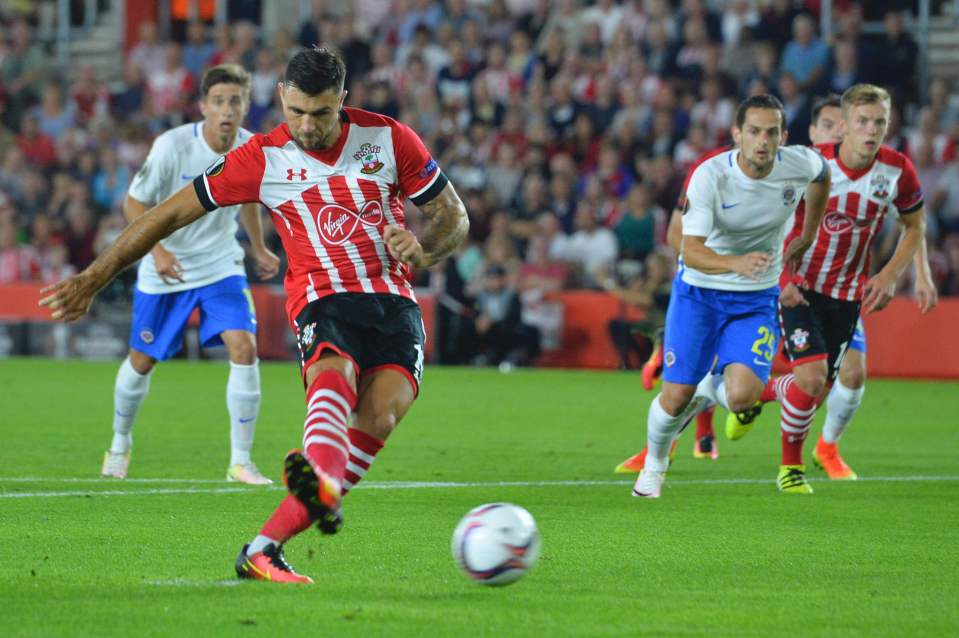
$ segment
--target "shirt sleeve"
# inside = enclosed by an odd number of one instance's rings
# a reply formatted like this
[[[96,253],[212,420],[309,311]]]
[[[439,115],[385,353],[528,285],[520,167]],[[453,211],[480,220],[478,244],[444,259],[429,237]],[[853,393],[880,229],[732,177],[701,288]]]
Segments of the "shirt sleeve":
[[[217,208],[240,204],[260,201],[260,188],[265,169],[265,157],[256,137],[245,144],[222,156],[194,180],[194,187],[201,202],[206,210],[211,211]]]
[[[414,131],[404,124],[397,122],[394,127],[393,132],[394,156],[396,160],[399,190],[417,206],[421,206],[432,200],[445,188],[448,180],[419,137]]]
[[[716,190],[712,173],[706,166],[702,165],[693,170],[686,192],[686,201],[683,211],[682,226],[683,236],[696,236],[707,237],[713,228],[714,214],[714,194]]]
[[[176,172],[175,159],[175,150],[161,136],[155,140],[143,165],[133,178],[128,190],[128,195],[134,199],[148,206],[152,206],[163,200]]]
[[[830,169],[825,159],[817,150],[806,147],[801,147],[805,155],[807,161],[809,174],[808,175],[808,182],[813,183],[819,183],[825,181]]]
[[[894,200],[894,204],[900,214],[907,214],[918,211],[923,205],[924,201],[922,189],[915,169],[912,163],[907,157],[903,156],[903,167],[897,183],[897,195]]]

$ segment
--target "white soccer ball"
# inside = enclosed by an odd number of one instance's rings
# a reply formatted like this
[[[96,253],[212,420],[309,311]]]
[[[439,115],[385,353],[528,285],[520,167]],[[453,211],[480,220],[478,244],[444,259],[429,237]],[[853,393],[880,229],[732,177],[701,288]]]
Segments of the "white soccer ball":
[[[526,574],[539,556],[541,547],[540,537],[533,517],[524,508],[508,503],[491,503],[474,508],[464,516],[454,531],[452,541],[452,554],[458,566],[469,578],[486,585],[504,585],[514,582]]]

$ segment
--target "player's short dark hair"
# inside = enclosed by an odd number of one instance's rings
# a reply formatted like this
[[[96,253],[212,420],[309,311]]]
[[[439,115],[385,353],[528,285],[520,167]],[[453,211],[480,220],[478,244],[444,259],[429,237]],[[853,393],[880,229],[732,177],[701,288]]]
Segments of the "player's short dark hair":
[[[205,71],[201,80],[201,97],[205,99],[211,88],[218,84],[235,84],[241,86],[248,96],[251,88],[251,75],[242,66],[235,64],[222,64],[210,68]]]
[[[314,96],[331,89],[337,92],[341,92],[344,86],[346,71],[345,64],[339,52],[331,48],[314,45],[312,48],[305,49],[294,55],[287,65],[284,82],[297,88],[307,95]]]
[[[737,109],[736,116],[736,126],[741,129],[744,124],[748,110],[753,109],[765,109],[776,110],[780,113],[782,126],[782,130],[786,130],[786,118],[783,104],[778,98],[769,93],[752,96],[741,102]]]
[[[830,107],[841,108],[841,98],[838,94],[830,93],[825,96],[819,97],[814,100],[811,115],[811,123],[816,126],[821,113],[824,108]]]

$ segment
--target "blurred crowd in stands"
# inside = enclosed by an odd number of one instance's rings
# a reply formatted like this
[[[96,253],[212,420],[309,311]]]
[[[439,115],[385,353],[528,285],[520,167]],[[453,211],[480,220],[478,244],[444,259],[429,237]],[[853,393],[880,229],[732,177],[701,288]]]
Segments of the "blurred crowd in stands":
[[[575,0],[357,0],[353,2],[315,2],[315,16],[297,29],[267,31],[251,20],[217,26],[194,22],[170,30],[180,38],[163,39],[156,24],[143,23],[115,78],[103,78],[88,67],[60,68],[32,31],[30,16],[5,16],[0,49],[0,282],[56,279],[87,265],[126,225],[119,209],[128,183],[144,159],[153,137],[168,127],[198,119],[197,86],[203,68],[223,62],[239,62],[254,75],[247,129],[264,132],[281,122],[275,88],[291,53],[316,41],[337,46],[348,65],[348,104],[395,116],[419,133],[461,193],[471,216],[470,241],[440,273],[423,274],[420,283],[440,287],[445,310],[470,321],[471,334],[483,333],[516,309],[512,302],[476,303],[502,287],[527,301],[552,290],[589,287],[623,291],[651,288],[648,260],[671,256],[665,241],[666,225],[688,167],[704,152],[727,142],[737,103],[750,94],[775,92],[786,105],[790,143],[807,143],[812,99],[862,81],[881,83],[896,100],[887,143],[907,153],[916,165],[926,194],[930,258],[935,279],[943,294],[959,294],[959,100],[955,86],[936,78],[925,91],[917,83],[918,46],[907,27],[914,19],[895,2],[834,0],[836,33],[824,38],[818,32],[819,1],[765,0],[600,0],[592,3]],[[895,247],[895,224],[889,222],[872,261],[879,266]],[[864,19],[882,23],[882,34],[863,35]],[[521,348],[530,334],[510,335]]]

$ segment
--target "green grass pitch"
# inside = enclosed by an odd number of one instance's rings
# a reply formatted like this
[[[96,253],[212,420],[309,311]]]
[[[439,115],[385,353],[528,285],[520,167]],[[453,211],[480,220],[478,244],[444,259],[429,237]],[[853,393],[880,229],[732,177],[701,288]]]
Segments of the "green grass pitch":
[[[865,480],[849,484],[816,480],[814,496],[781,495],[774,489],[779,443],[776,409],[768,409],[751,435],[736,444],[721,438],[718,462],[691,459],[691,435],[684,436],[660,501],[630,498],[631,480],[610,470],[642,445],[649,400],[635,374],[594,372],[428,369],[421,397],[375,463],[366,484],[348,495],[342,534],[328,539],[311,530],[287,544],[290,563],[318,581],[312,588],[234,581],[232,560],[284,494],[281,489],[227,485],[228,435],[224,397],[227,368],[224,364],[172,362],[159,366],[137,425],[130,481],[98,480],[102,452],[109,443],[115,363],[0,360],[0,554],[2,561],[0,636],[21,636],[871,636],[959,636],[959,550],[959,394],[956,383],[870,380],[863,407],[843,442],[844,456]],[[516,502],[534,514],[543,538],[543,556],[528,577],[506,588],[486,588],[468,581],[453,567],[449,539],[458,519],[473,506],[490,501]],[[281,458],[300,441],[304,398],[294,363],[262,365],[263,400],[254,457],[266,474],[278,480]]]

